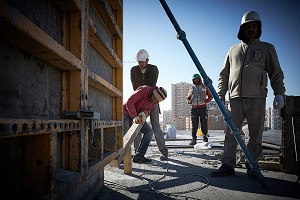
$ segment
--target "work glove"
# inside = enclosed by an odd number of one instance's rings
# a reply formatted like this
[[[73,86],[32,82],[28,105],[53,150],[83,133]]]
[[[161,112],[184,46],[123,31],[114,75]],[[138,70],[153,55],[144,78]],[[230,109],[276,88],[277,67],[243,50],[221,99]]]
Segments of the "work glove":
[[[145,123],[147,117],[145,113],[143,112],[142,112],[138,115],[140,123],[143,124]]]
[[[284,105],[284,99],[282,95],[276,95],[274,99],[273,104],[274,109],[281,109]]]
[[[139,116],[135,116],[137,117],[134,117],[133,121],[135,122],[133,123],[139,124],[140,123],[140,119]]]

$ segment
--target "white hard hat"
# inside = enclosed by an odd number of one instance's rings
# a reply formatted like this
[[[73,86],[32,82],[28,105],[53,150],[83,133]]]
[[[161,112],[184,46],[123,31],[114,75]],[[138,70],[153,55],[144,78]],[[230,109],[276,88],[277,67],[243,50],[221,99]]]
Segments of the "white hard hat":
[[[241,23],[237,37],[239,37],[237,38],[241,40],[245,39],[242,37],[244,37],[242,33],[242,30],[244,26],[243,25],[249,22],[257,22],[259,24],[258,31],[256,38],[260,38],[262,33],[261,22],[260,15],[255,11],[249,11],[244,14],[242,18]]]
[[[260,16],[256,11],[248,11],[250,12],[246,12],[243,16],[241,21],[241,25],[242,25],[248,22],[255,21],[261,21]]]
[[[144,49],[140,49],[137,53],[136,58],[137,61],[146,61],[147,60],[149,56],[148,52]]]
[[[167,95],[167,91],[162,87],[157,87],[159,88],[156,88],[153,92],[154,95],[159,102],[164,101],[162,100],[166,99]]]

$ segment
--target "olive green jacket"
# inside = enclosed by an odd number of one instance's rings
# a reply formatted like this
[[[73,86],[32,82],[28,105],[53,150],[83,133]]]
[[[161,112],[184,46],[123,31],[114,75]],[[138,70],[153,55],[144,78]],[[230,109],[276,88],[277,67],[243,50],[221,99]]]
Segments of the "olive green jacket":
[[[146,72],[144,74],[142,73],[140,68],[138,65],[131,68],[131,80],[133,88],[133,90],[135,90],[140,86],[145,85],[152,86],[156,86],[159,73],[157,66],[149,64],[148,64],[146,68]]]
[[[266,97],[268,91],[267,86],[268,82],[267,77],[269,77],[271,85],[275,95],[284,95],[285,91],[284,83],[283,82],[284,76],[280,66],[277,54],[275,48],[272,44],[266,42],[262,42],[258,39],[254,39],[249,45],[241,41],[241,43],[235,45],[230,48],[226,57],[218,79],[218,95],[225,95],[228,90],[229,92],[229,98],[246,97]]]

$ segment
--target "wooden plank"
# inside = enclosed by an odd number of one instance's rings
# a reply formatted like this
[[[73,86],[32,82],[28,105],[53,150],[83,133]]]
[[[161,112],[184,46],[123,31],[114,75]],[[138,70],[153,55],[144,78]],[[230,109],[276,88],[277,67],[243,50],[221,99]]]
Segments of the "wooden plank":
[[[69,36],[70,44],[69,42],[70,47],[69,51],[79,59],[83,61],[84,61],[83,57],[84,45],[83,43],[84,39],[83,40],[84,34],[83,26],[82,22],[85,21],[81,18],[83,14],[80,12],[74,12],[70,13],[70,29],[69,27],[70,33],[69,31]]]
[[[38,57],[42,59],[56,67],[62,70],[81,70],[82,62],[78,59],[71,53],[65,49],[62,45],[58,43],[46,33],[41,29],[24,16],[16,9],[3,0],[0,0],[0,25],[3,29],[0,32],[0,36],[7,40],[13,44]]]
[[[80,156],[81,144],[81,136],[80,132],[76,131],[77,132],[70,132],[70,154],[69,158],[70,158],[69,162],[70,170],[77,171],[78,171],[81,169]]]
[[[123,93],[111,84],[105,80],[97,74],[95,73],[91,70],[89,70],[88,73],[89,81],[89,85],[90,85],[102,91],[111,96],[116,97],[122,97]]]
[[[70,48],[70,38],[69,40],[70,34],[69,35],[70,31],[70,13],[63,13],[62,20],[62,44],[68,51]]]
[[[124,164],[124,174],[132,174],[132,163],[131,159],[132,157],[132,153],[131,153],[132,151],[130,146],[126,154],[125,155],[124,160],[123,158]]]
[[[113,75],[114,79],[113,80],[113,84],[118,90],[123,91],[123,70],[119,68],[115,68],[113,71]],[[122,119],[123,101],[123,95],[118,95],[114,100],[114,108],[116,112],[114,113],[115,115],[113,119],[119,120]]]
[[[118,11],[122,11],[123,5],[123,1],[117,0],[109,0],[109,2],[113,10]]]
[[[58,161],[57,157],[58,153],[57,144],[57,132],[52,132],[50,135],[50,145],[49,143],[50,149],[50,162],[49,176],[51,184],[50,195],[51,193],[51,199],[58,199],[57,194],[57,186],[56,188],[57,180],[57,161]]]
[[[55,4],[63,11],[66,12],[70,12],[81,11],[81,7],[80,0],[54,0]]]
[[[273,171],[281,171],[281,166],[279,162],[265,161],[258,161],[258,163],[261,169]]]
[[[70,169],[70,137],[71,133],[69,132],[63,132],[62,137],[62,142],[61,140],[62,145],[61,158],[62,156],[61,161],[62,159],[61,168],[64,169]]]
[[[93,46],[106,60],[112,67],[118,68],[122,68],[122,62],[114,51],[110,46],[106,44],[106,42],[101,40],[97,35],[98,34],[93,22],[91,18],[89,18],[89,41]]]
[[[81,72],[79,71],[70,71],[70,84],[69,82],[70,88],[70,104],[69,102],[70,111],[76,111],[81,109],[80,104],[81,106]]]
[[[115,152],[106,157],[102,160],[89,167],[88,177],[93,176],[97,173],[97,171],[101,170],[107,165],[114,160],[120,155],[120,152],[118,151],[116,152]]]
[[[263,142],[262,144],[263,148],[267,149],[271,149],[280,151],[281,147],[282,146],[270,143]]]
[[[83,133],[82,131],[85,130],[83,126],[85,125],[84,120],[80,120],[81,128],[81,129],[75,132],[75,131],[70,132],[69,139],[69,144],[66,144],[66,147],[69,148],[69,155],[65,157],[69,158],[70,159],[66,161],[68,166],[70,167],[70,170],[79,171],[81,170],[82,164],[81,154],[82,152],[82,145],[84,145],[84,141],[82,137]],[[82,75],[83,71],[70,71],[70,78],[69,83],[70,87],[69,91],[69,100],[70,98],[69,107],[70,111],[76,111],[81,109],[81,93]]]
[[[102,160],[103,159],[104,149],[104,138],[103,140],[104,136],[104,130],[102,127],[100,131],[101,136],[99,137],[101,137],[100,144],[101,152],[100,150],[101,155],[100,159]]]
[[[77,28],[75,28],[77,31],[74,39],[78,42],[74,46],[77,50],[78,54],[83,63],[87,63],[88,61],[89,54],[88,48],[89,42],[88,38],[89,26],[88,20],[89,16],[88,10],[90,1],[81,1],[82,8],[81,12],[78,12],[78,17],[74,18],[78,20],[73,24],[78,24]],[[80,162],[81,168],[80,168],[82,176],[85,180],[88,174],[89,150],[89,138],[90,120],[82,120],[83,124],[84,124],[83,128],[80,133],[80,144],[81,142],[80,151]],[[80,110],[88,110],[88,106],[90,105],[89,99],[88,82],[88,65],[84,64],[81,71],[80,94]],[[71,51],[75,56],[75,52]],[[71,32],[73,32],[72,30],[71,28]],[[74,43],[76,42],[71,42]]]
[[[124,158],[125,158],[124,163],[124,174],[126,168],[126,173],[128,173],[132,172],[132,168],[131,155],[127,154],[130,150],[131,153],[131,145],[137,135],[142,127],[142,124],[137,124],[133,123],[133,124],[127,132],[123,138],[123,148],[120,149],[90,167],[89,174],[88,176],[90,176],[97,171],[97,170],[102,169],[108,164],[112,162],[115,162],[115,168],[116,167],[121,163]],[[111,167],[113,167],[114,166],[112,163]],[[117,162],[114,161],[117,159]]]
[[[112,35],[115,35],[120,38],[123,38],[123,35],[121,30],[114,16],[114,13],[111,7],[109,2],[106,0],[93,0],[91,1],[95,9],[96,10],[97,10],[100,17],[104,22],[108,29]]]
[[[68,71],[62,71],[62,86],[61,90],[62,94],[61,93],[62,97],[62,108],[61,112],[63,113],[65,112],[63,111],[70,110],[70,72]]]
[[[84,143],[81,137],[82,134],[80,134],[82,129],[84,125],[84,120],[80,120],[81,128],[81,129],[75,132],[75,131],[70,132],[69,140],[69,144],[65,147],[69,148],[69,154],[67,157],[70,159],[66,161],[71,170],[78,171],[81,169],[81,147]],[[70,78],[69,82],[70,88],[69,98],[70,100],[69,105],[70,111],[76,111],[81,109],[81,82],[82,84],[81,77],[81,71],[70,71]]]
[[[123,141],[123,148],[122,152],[118,158],[118,163],[122,163],[121,162],[124,158],[126,154],[130,151],[131,151],[131,147],[132,143],[136,137],[143,125],[142,124],[138,124],[134,123],[132,125],[125,135],[124,134]],[[126,159],[125,161],[124,159],[124,169],[126,169],[126,172],[129,172],[133,170],[129,168],[131,167],[129,166],[125,166],[126,164],[131,163],[131,155],[130,158],[127,154]]]

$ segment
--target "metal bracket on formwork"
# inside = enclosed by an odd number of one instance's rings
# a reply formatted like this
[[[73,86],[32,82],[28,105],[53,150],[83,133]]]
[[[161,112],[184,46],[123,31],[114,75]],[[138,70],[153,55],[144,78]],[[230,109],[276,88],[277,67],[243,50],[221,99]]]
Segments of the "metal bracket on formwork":
[[[100,120],[100,113],[98,112],[93,111],[92,107],[90,106],[89,105],[87,110],[69,111],[65,111],[64,114],[65,118],[73,118],[80,119],[89,120],[91,134],[92,136],[90,144],[95,146],[93,139],[94,139],[94,120]]]

